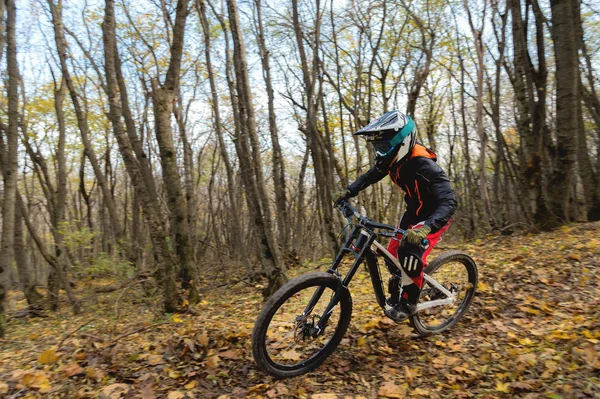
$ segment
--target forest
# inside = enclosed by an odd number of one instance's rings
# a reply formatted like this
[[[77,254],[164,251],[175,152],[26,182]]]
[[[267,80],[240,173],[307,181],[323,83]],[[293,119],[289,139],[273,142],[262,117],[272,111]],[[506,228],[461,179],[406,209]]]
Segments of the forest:
[[[244,340],[264,300],[291,278],[309,269],[324,268],[340,248],[340,234],[347,220],[333,208],[332,197],[373,166],[375,151],[354,133],[387,111],[399,110],[415,119],[419,142],[436,153],[457,194],[459,205],[442,246],[467,248],[485,264],[516,265],[529,255],[534,264],[551,274],[561,258],[578,274],[583,296],[569,299],[582,304],[585,369],[561,396],[590,397],[600,392],[598,347],[598,238],[600,211],[600,4],[592,0],[77,0],[1,0],[0,5],[0,166],[1,226],[0,249],[0,350],[46,334],[61,342],[33,343],[36,361],[64,372],[60,352],[69,346],[76,354],[91,321],[106,318],[106,337],[94,350],[113,350],[134,335],[185,324],[191,332],[194,315],[218,323],[222,295],[245,316],[236,329],[236,339]],[[389,178],[362,191],[352,202],[373,220],[395,225],[404,211],[403,192]],[[0,369],[0,396],[72,392],[68,383],[52,392],[46,373],[7,378],[10,367]],[[208,367],[216,370],[222,360],[249,359],[249,354],[229,348],[226,343],[199,335]],[[501,396],[533,391],[563,397],[546,389],[556,376],[551,373],[530,384],[492,380],[490,390]],[[498,307],[493,302],[507,273],[499,268],[487,272],[478,306],[496,316],[510,301]],[[405,397],[422,375],[406,366],[404,385],[387,380],[370,391],[352,391],[366,396]],[[255,377],[253,386],[232,395],[305,397],[316,390],[271,383],[261,387]],[[179,371],[175,380],[207,397],[232,394],[218,389],[224,378],[215,370],[208,388]],[[108,385],[105,372],[70,364],[65,374]],[[525,315],[533,318],[551,315],[527,298]],[[422,397],[471,397],[441,393],[422,386]],[[252,309],[239,308],[229,290],[237,290]],[[69,323],[70,328],[30,332],[49,327],[49,320]],[[119,397],[127,392],[114,387],[98,397]],[[506,333],[503,317],[500,325],[482,321],[488,327]],[[490,244],[507,246],[483,254],[480,247]],[[556,258],[539,260],[557,248],[565,249]],[[463,372],[465,378],[447,385],[469,384],[471,374]],[[534,274],[559,288],[561,280]],[[212,345],[225,345],[220,358]],[[155,358],[149,364],[162,367],[164,360]],[[540,251],[526,250],[523,239]],[[155,320],[144,327],[140,318]],[[533,366],[528,357],[518,364]]]

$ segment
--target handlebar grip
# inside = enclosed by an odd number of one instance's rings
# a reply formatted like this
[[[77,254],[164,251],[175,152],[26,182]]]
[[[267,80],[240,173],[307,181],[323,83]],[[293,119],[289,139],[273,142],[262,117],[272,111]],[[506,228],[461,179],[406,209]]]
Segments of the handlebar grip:
[[[421,246],[424,248],[428,248],[429,246],[429,240],[427,240],[426,238],[422,240]],[[405,235],[407,231],[403,229],[398,228],[397,231],[399,233],[403,236]]]

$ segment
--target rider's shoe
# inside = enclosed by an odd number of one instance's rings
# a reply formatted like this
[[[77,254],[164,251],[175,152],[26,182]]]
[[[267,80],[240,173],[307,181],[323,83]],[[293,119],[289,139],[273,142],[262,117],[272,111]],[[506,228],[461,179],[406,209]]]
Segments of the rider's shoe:
[[[405,320],[416,312],[416,305],[408,303],[404,301],[400,301],[400,303],[393,307],[389,308],[384,311],[385,315],[391,319],[396,322],[400,322]]]

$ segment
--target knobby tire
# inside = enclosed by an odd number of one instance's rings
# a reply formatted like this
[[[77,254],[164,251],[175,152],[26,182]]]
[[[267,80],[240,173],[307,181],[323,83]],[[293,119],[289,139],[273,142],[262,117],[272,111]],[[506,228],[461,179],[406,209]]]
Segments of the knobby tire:
[[[348,327],[351,318],[352,304],[350,293],[337,277],[331,274],[322,272],[317,272],[304,275],[290,281],[283,286],[272,296],[267,301],[257,319],[252,334],[252,344],[254,360],[261,370],[278,378],[288,378],[306,373],[321,365],[325,360],[335,349],[342,339]],[[272,358],[267,347],[268,341],[267,332],[274,316],[282,306],[296,294],[306,289],[314,291],[319,287],[324,287],[332,292],[338,292],[340,297],[335,309],[339,309],[339,319],[336,325],[328,324],[325,330],[335,328],[333,335],[320,350],[306,360],[293,365],[281,364]],[[318,303],[328,303],[331,298],[323,294]],[[290,323],[294,324],[295,318],[290,316]],[[303,313],[298,311],[295,316]]]
[[[442,332],[454,326],[465,314],[472,302],[477,288],[478,276],[477,266],[471,257],[464,253],[457,251],[449,251],[443,253],[437,257],[425,268],[424,273],[430,275],[437,280],[435,273],[444,269],[445,264],[448,268],[450,263],[456,263],[463,265],[468,277],[468,286],[465,296],[461,300],[455,312],[451,315],[442,323],[434,327],[429,326],[422,320],[424,316],[421,311],[410,317],[410,323],[414,330],[422,336],[428,336]],[[427,283],[424,283],[425,290]]]

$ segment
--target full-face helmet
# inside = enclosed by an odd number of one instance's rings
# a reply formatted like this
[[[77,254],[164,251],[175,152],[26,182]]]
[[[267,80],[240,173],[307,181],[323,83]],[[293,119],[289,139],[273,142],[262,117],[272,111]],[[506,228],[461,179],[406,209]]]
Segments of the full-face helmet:
[[[354,134],[365,136],[367,142],[372,145],[376,153],[377,158],[385,161],[389,163],[394,160],[399,161],[406,157],[410,153],[416,142],[416,134],[414,122],[412,118],[396,110],[388,112],[357,132]]]

